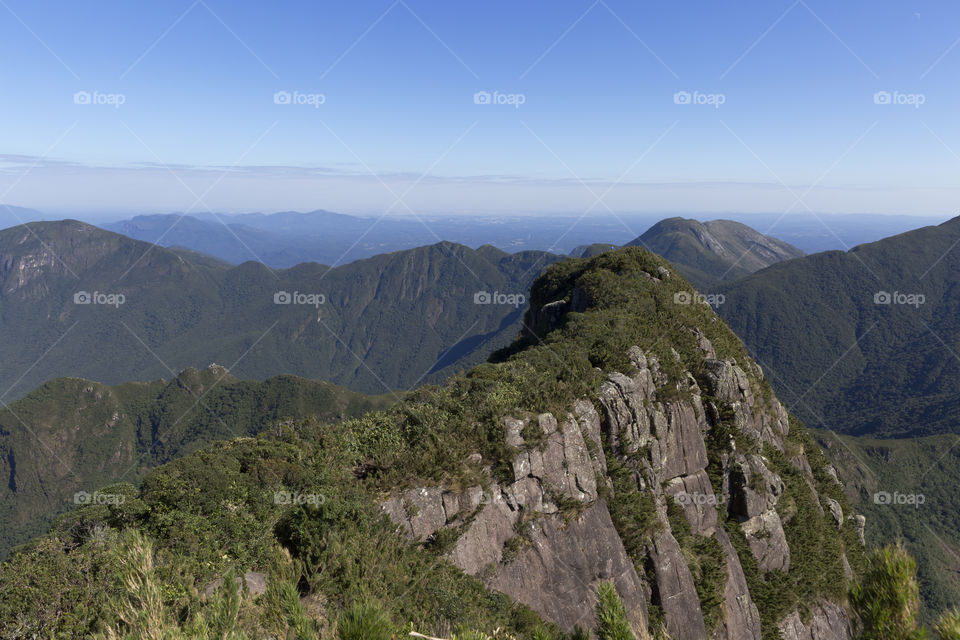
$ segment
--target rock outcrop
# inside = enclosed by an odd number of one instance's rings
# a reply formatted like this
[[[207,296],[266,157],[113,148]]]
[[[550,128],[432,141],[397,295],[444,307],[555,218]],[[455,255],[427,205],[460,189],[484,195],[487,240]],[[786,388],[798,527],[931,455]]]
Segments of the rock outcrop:
[[[681,382],[671,382],[657,358],[635,346],[628,352],[632,373],[609,373],[596,398],[579,400],[566,415],[514,415],[503,420],[504,439],[513,452],[507,478],[486,467],[491,482],[457,491],[447,487],[416,487],[394,494],[382,507],[408,538],[425,543],[446,527],[459,533],[447,557],[466,572],[481,578],[488,587],[506,593],[567,630],[593,624],[596,587],[600,581],[612,581],[641,634],[660,624],[674,638],[686,640],[762,640],[762,616],[751,593],[745,562],[763,575],[790,571],[793,563],[785,525],[795,514],[782,506],[789,484],[764,452],[781,456],[799,486],[793,490],[811,492],[823,518],[833,527],[847,523],[838,502],[816,496],[816,482],[803,451],[788,451],[789,418],[781,403],[757,388],[763,374],[756,365],[716,359],[713,346],[701,332],[696,338],[703,357],[698,375],[688,371]],[[652,525],[641,547],[628,548],[611,513],[617,497],[610,462],[627,471],[637,490],[650,497]],[[777,621],[777,630],[788,640],[846,640],[852,637],[848,613],[840,605],[826,600],[814,603],[808,616],[793,612]],[[715,576],[703,568],[712,560],[720,566]],[[543,322],[555,322],[551,309],[545,309]]]

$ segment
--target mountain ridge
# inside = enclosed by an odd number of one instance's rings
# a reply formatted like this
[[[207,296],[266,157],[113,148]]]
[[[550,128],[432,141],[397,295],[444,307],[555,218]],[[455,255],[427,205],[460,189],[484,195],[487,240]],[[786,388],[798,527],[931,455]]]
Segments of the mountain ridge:
[[[631,243],[630,246],[642,246],[662,256],[675,265],[689,279],[699,286],[706,287],[720,281],[734,280],[776,263],[806,255],[803,251],[779,239],[761,234],[747,225],[730,220],[714,220],[705,222],[675,217],[660,221]]]
[[[114,602],[131,597],[119,574],[130,555],[159,559],[151,575],[188,617],[215,605],[201,596],[210,584],[230,584],[234,574],[266,583],[266,600],[240,595],[233,624],[255,635],[289,633],[293,624],[316,633],[363,594],[377,599],[396,628],[404,621],[435,635],[466,625],[542,639],[594,624],[591,613],[599,584],[611,582],[637,632],[694,640],[851,639],[851,619],[843,604],[847,586],[863,562],[856,521],[818,448],[779,403],[736,337],[705,304],[678,304],[676,294],[693,288],[661,259],[641,249],[629,248],[550,266],[534,283],[522,337],[484,364],[435,386],[420,387],[391,409],[340,422],[306,421],[269,428],[256,437],[218,442],[148,473],[140,488],[116,485],[101,490],[113,503],[85,505],[61,517],[48,534],[17,550],[12,561],[0,565],[0,627],[45,635],[107,629],[138,633],[117,617]],[[278,589],[290,594],[280,618],[268,614]],[[91,570],[100,575],[96,585],[82,579]]]
[[[484,292],[522,295],[540,269],[561,257],[541,252],[506,253],[489,246],[476,250],[449,242],[377,256],[334,268],[310,262],[279,272],[254,261],[232,266],[180,251],[172,251],[74,221],[33,224],[0,231],[0,326],[11,338],[0,347],[0,387],[16,386],[4,399],[62,375],[76,375],[109,383],[164,377],[174,371],[211,362],[237,363],[242,377],[261,378],[287,373],[325,379],[365,392],[380,393],[443,375],[433,366],[452,351],[461,355],[446,370],[483,361],[488,343],[491,350],[508,343],[519,330],[521,304],[486,304],[473,296]],[[83,296],[78,305],[74,295],[123,295],[122,304],[104,304]],[[51,348],[56,358],[39,358]],[[111,360],[110,352],[127,356]]]

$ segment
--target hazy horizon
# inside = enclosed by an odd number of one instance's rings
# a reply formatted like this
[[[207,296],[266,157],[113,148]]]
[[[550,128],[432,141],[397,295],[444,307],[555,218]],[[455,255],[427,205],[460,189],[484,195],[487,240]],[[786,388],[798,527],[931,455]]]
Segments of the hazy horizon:
[[[709,3],[640,5],[613,0],[516,5],[500,1],[471,7],[399,0],[336,8],[309,3],[181,2],[158,5],[79,5],[61,0],[38,4],[12,0],[0,9],[0,52],[18,63],[0,71],[8,97],[0,106],[0,117],[15,123],[0,146],[0,201],[51,212],[274,211],[325,209],[359,215],[529,214],[645,211],[671,215],[731,211],[750,213],[819,212],[946,216],[956,209],[960,128],[954,116],[960,93],[952,81],[960,64],[956,25],[960,8],[948,4],[786,1],[717,6]]]

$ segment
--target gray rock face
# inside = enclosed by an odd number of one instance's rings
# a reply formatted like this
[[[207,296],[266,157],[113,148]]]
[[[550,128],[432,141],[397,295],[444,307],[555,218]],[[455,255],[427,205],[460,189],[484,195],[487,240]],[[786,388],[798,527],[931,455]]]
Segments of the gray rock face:
[[[647,626],[647,588],[637,574],[614,527],[604,502],[597,502],[586,509],[581,517],[568,523],[560,517],[541,518],[530,524],[524,535],[528,537],[528,547],[512,561],[498,567],[495,574],[487,580],[487,585],[531,606],[546,618],[568,631],[579,625],[586,628],[592,626],[596,599],[596,589],[600,581],[612,581],[623,600],[632,622],[642,628]]]
[[[680,548],[673,536],[668,533],[657,537],[650,549],[650,556],[655,572],[658,597],[662,607],[667,628],[672,637],[683,638],[691,640],[706,640],[707,635],[702,612],[693,577]]]
[[[825,602],[814,608],[808,625],[803,623],[799,613],[793,613],[780,623],[779,627],[784,640],[850,640],[853,636],[849,617],[841,607],[833,603]]]
[[[701,470],[691,475],[672,479],[665,487],[664,493],[678,505],[684,509],[684,515],[694,533],[706,536],[710,536],[716,531],[718,522],[717,506],[721,504],[720,497],[714,494],[709,478],[705,470]]]
[[[844,517],[843,511],[841,505],[834,499],[827,497],[825,499],[828,505],[830,513],[837,525],[838,529],[842,528]]]
[[[456,492],[438,486],[402,490],[381,505],[404,536],[423,543],[443,527],[457,527],[461,534],[447,557],[466,573],[482,578],[487,586],[529,606],[564,629],[593,626],[597,584],[612,580],[639,632],[647,633],[649,601],[660,607],[667,632],[677,640],[762,640],[761,620],[736,549],[725,527],[737,522],[761,571],[790,570],[791,556],[779,511],[786,484],[760,452],[766,444],[782,452],[790,426],[786,412],[776,399],[759,399],[745,370],[732,361],[717,360],[709,340],[693,332],[705,360],[698,379],[691,374],[662,401],[660,392],[668,382],[656,359],[634,346],[627,354],[637,370],[632,376],[612,372],[594,400],[580,399],[564,417],[548,414],[506,417],[503,421],[504,438],[514,452],[509,464],[511,477]],[[607,475],[607,454],[632,471],[638,489],[651,494],[659,527],[646,544],[642,557],[632,559],[617,532],[604,498],[614,485]],[[708,630],[698,593],[697,575],[677,540],[688,540],[671,529],[680,513],[693,535],[716,539],[726,562],[720,625]],[[842,607],[825,601],[817,606],[806,625],[797,612],[783,618],[778,627],[786,640],[850,640],[850,619]],[[707,435],[723,419],[756,443],[749,451],[739,451],[732,442],[708,473]],[[811,489],[815,487],[806,454],[792,451],[789,461]],[[846,521],[840,505],[824,499],[826,517],[840,523]],[[746,364],[754,376],[762,375],[756,365]],[[546,316],[553,312],[548,304],[540,310]],[[646,568],[638,573],[634,560]]]
[[[727,577],[724,590],[724,619],[722,633],[718,634],[718,638],[724,640],[761,640],[762,636],[761,622],[758,610],[752,599],[739,559],[726,533],[722,528],[715,533],[726,555]]]
[[[781,519],[776,510],[770,509],[744,522],[742,526],[752,553],[757,561],[760,568],[764,572],[776,569],[788,572],[790,565],[790,553]]]

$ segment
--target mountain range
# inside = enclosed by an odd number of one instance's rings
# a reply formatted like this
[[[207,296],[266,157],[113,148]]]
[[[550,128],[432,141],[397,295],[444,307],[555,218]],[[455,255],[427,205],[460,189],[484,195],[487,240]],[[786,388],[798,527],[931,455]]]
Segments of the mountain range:
[[[826,460],[805,429],[788,415],[739,341],[707,305],[677,304],[677,295],[693,288],[663,260],[637,247],[551,265],[534,283],[521,337],[472,371],[414,391],[393,408],[342,421],[307,420],[282,423],[258,435],[215,442],[148,473],[140,485],[112,484],[58,520],[47,534],[18,549],[0,568],[0,635],[47,637],[167,635],[191,629],[228,637],[313,637],[339,627],[343,638],[379,638],[413,630],[434,636],[470,628],[551,640],[585,637],[583,629],[598,626],[595,609],[612,611],[639,636],[701,640],[853,638],[846,591],[864,567],[859,524]],[[377,632],[342,634],[363,620],[380,620]],[[216,369],[187,376],[219,376]]]
[[[286,373],[327,380],[368,394],[413,387],[423,381],[440,380],[448,373],[484,360],[489,352],[510,342],[520,329],[526,290],[542,268],[562,258],[541,252],[509,254],[487,245],[476,250],[447,242],[379,256],[334,268],[312,263],[275,271],[253,261],[234,267],[192,252],[165,249],[72,220],[18,226],[0,232],[0,327],[6,339],[0,345],[0,400],[15,398],[50,379],[65,376],[84,377],[108,384],[169,377],[186,368],[221,363],[243,378],[260,379]]]
[[[383,253],[408,249],[445,240],[477,248],[487,243],[509,252],[536,250],[582,255],[582,248],[590,244],[624,245],[663,221],[664,215],[656,213],[526,216],[519,215],[401,216],[392,215],[354,216],[320,210],[309,212],[295,212],[234,214],[203,212],[184,214],[148,214],[98,224],[104,228],[167,247],[180,246],[203,252],[235,265],[254,259],[274,268],[288,268],[306,261],[337,265]],[[941,223],[945,218],[860,214],[735,214],[723,214],[727,219],[751,227],[809,253],[847,248],[907,231],[921,225]],[[0,228],[32,220],[51,219],[41,213],[25,214]]]
[[[840,433],[896,437],[958,432],[960,410],[955,391],[960,383],[960,297],[956,294],[960,281],[960,217],[934,227],[926,227],[840,252],[825,252],[778,264],[718,288],[726,299],[719,312],[765,368],[776,390],[807,424],[827,427]]]
[[[510,255],[488,246],[474,250],[449,242],[375,257],[332,269],[313,263],[275,272],[256,262],[235,266],[185,247],[159,248],[73,221],[33,224],[0,232],[0,324],[12,339],[3,343],[4,402],[57,375],[87,376],[110,384],[170,376],[174,383],[142,383],[152,393],[204,372],[172,372],[222,361],[243,377],[263,379],[285,371],[329,379],[372,394],[442,380],[493,353],[497,363],[542,345],[563,352],[548,336],[596,304],[575,287],[558,298],[566,302],[555,309],[539,291],[564,271],[559,264],[527,294],[526,288],[541,269],[563,258],[538,251]],[[866,537],[874,544],[902,537],[918,559],[926,617],[943,610],[960,595],[953,558],[960,554],[960,524],[943,514],[952,501],[954,436],[921,436],[956,433],[959,333],[952,303],[960,218],[851,249],[810,255],[730,221],[665,220],[630,244],[651,245],[673,261],[663,269],[687,275],[694,282],[681,292],[712,291],[724,297],[717,310],[743,340],[785,405],[809,424],[850,435],[815,432],[847,487],[846,499],[871,518]],[[116,397],[127,384],[86,399],[86,389],[111,389],[90,381],[53,380],[11,407],[0,423],[0,444],[5,462],[0,469],[9,480],[0,518],[5,524],[0,553],[44,529],[55,514],[69,507],[72,492],[119,480],[105,457],[137,451],[144,461],[127,475],[134,481],[158,465],[232,433],[203,413],[186,433],[155,440],[143,437],[157,410],[138,413],[129,405],[120,413],[139,417],[111,432]],[[238,432],[253,435],[284,417],[319,415],[324,420],[360,415],[325,396],[319,404],[279,401],[289,412],[261,405],[256,385],[291,387],[287,397],[314,393],[293,377],[258,383],[230,380],[234,400],[258,410],[243,410]],[[594,257],[584,279],[602,282],[618,271],[604,266],[625,250],[595,244],[579,252]],[[43,459],[42,442],[56,442],[64,422],[78,425],[57,455],[71,463],[40,467],[23,462]],[[923,495],[928,502],[908,511],[876,501],[877,494]],[[621,304],[649,320],[643,295],[627,304],[613,297],[598,304]],[[357,396],[355,407],[383,406],[399,398],[373,399]],[[326,330],[327,342],[310,335],[314,320]],[[674,315],[662,311],[653,326],[664,327]],[[531,294],[535,305],[525,322],[520,318]],[[274,304],[274,295],[286,292],[292,304]],[[592,349],[586,358],[600,362],[607,356]],[[547,397],[556,392],[551,383],[537,389]],[[83,292],[101,297],[79,302],[74,296]],[[629,325],[611,324],[613,332],[633,331]],[[230,403],[214,412],[230,415]],[[247,330],[264,329],[260,340]],[[31,438],[25,425],[44,436]],[[423,360],[420,372],[407,365]],[[139,399],[137,406],[163,401]]]

